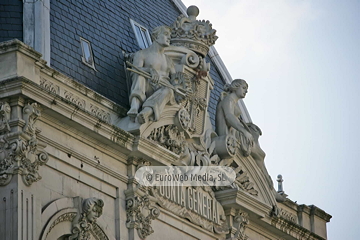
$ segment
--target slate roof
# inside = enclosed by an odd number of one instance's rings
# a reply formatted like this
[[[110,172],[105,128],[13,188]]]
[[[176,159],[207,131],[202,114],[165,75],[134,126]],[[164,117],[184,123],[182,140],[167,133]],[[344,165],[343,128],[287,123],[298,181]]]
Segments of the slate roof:
[[[0,42],[15,39],[23,40],[23,5],[22,1],[8,0],[1,0],[0,9]]]
[[[68,76],[92,89],[125,108],[129,108],[128,97],[129,93],[124,66],[124,57],[123,52],[131,53],[140,50],[130,20],[131,19],[151,30],[158,25],[172,25],[175,20],[181,13],[172,0],[128,0],[124,1],[108,0],[89,1],[85,0],[57,0],[50,2],[50,37],[51,55],[50,66]],[[23,3],[19,0],[3,0],[0,6],[0,42],[16,38],[23,41],[22,23]],[[209,106],[209,112],[212,123],[214,125],[216,103],[225,82],[213,62],[210,73],[215,83],[214,89],[211,94]],[[80,42],[81,37],[91,42],[96,70],[84,64],[81,59],[82,53]],[[206,60],[211,63],[210,58]]]

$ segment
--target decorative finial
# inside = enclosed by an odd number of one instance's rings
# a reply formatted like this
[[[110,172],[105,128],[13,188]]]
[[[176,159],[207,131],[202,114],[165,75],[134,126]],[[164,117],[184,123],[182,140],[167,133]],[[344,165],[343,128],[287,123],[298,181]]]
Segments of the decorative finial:
[[[199,8],[197,6],[193,5],[191,7],[190,5],[187,9],[187,13],[189,17],[189,18],[191,21],[195,21],[197,16],[199,15]]]
[[[280,173],[277,177],[278,186],[278,190],[277,192],[282,195],[284,194],[283,187],[283,183],[282,185],[283,180],[282,176]]]

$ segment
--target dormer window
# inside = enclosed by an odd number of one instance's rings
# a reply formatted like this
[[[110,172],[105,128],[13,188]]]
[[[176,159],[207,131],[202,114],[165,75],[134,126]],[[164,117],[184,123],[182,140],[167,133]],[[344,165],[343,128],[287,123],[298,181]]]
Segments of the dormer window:
[[[138,44],[141,49],[144,49],[150,46],[152,42],[150,37],[148,29],[141,25],[131,19],[130,20],[130,21],[134,31]]]
[[[81,38],[80,39],[82,51],[82,62],[92,68],[95,69],[93,55],[92,51],[91,44],[88,40]]]

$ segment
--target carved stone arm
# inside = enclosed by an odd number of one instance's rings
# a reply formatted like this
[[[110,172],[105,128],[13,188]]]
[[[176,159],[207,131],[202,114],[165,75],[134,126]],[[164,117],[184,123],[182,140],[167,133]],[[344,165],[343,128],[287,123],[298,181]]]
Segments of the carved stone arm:
[[[238,131],[244,134],[249,140],[253,141],[253,137],[250,132],[249,133],[239,120],[233,113],[231,110],[233,107],[231,102],[229,102],[229,104],[223,108],[225,121],[226,121],[227,126],[231,126],[232,127]]]

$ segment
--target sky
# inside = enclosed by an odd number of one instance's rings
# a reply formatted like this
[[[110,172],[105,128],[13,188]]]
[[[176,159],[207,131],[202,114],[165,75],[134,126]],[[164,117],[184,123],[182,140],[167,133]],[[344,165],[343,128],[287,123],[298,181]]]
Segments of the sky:
[[[360,238],[360,222],[357,218],[360,214],[360,145],[358,139],[360,135],[360,83],[359,79],[360,67],[360,1],[350,0],[343,1],[319,0],[182,0],[186,6],[195,5],[201,10],[198,19],[210,20],[219,37],[215,46],[232,77],[245,79],[249,85],[248,93],[244,100],[253,122],[262,129],[263,134],[260,138],[261,147],[267,154],[265,161],[268,170],[275,183],[278,174],[282,174],[285,192],[291,200],[300,204],[315,205],[330,214],[332,218],[327,226],[329,240],[355,240]]]

